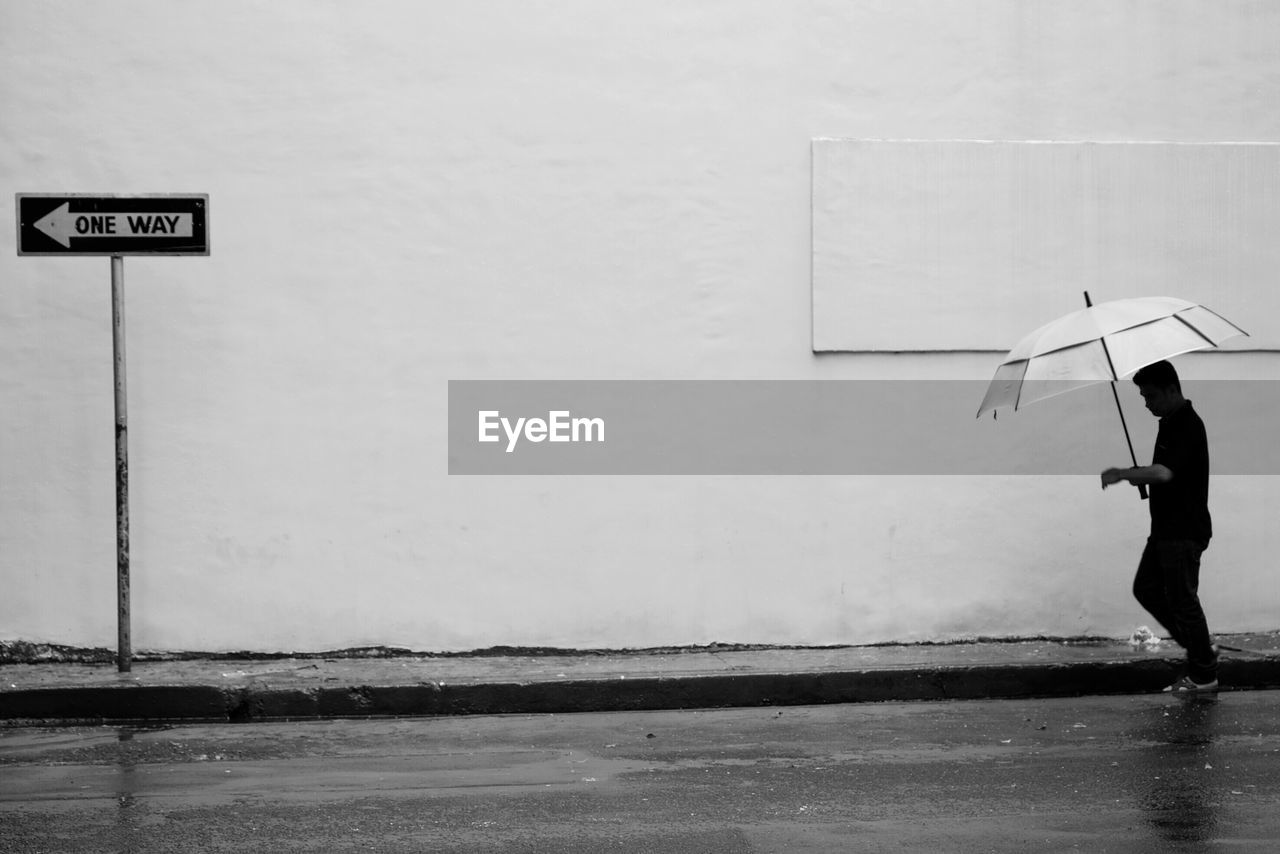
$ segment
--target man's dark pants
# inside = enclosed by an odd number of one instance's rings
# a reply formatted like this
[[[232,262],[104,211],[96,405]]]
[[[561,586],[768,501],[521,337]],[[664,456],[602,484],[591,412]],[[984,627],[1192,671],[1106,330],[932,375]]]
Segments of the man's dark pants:
[[[1190,540],[1163,540],[1149,539],[1142,555],[1134,581],[1133,592],[1136,599],[1165,629],[1173,640],[1187,650],[1188,674],[1195,682],[1204,684],[1216,679],[1217,662],[1203,609],[1198,597],[1200,557],[1208,544]]]

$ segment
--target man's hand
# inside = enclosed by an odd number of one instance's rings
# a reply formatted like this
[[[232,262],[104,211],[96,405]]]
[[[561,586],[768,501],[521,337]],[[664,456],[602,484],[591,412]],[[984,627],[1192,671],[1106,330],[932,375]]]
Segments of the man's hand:
[[[1108,468],[1101,473],[1101,484],[1103,489],[1115,484],[1126,480],[1130,470],[1125,468]]]

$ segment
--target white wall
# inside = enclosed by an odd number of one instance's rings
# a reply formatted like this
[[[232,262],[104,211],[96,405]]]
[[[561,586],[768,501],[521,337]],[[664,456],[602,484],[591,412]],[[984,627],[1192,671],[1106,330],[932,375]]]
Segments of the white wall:
[[[921,350],[989,349],[999,341],[1005,351],[1052,316],[1052,305],[1084,308],[1082,290],[1099,303],[1115,298],[1175,295],[1231,317],[1249,317],[1250,337],[1224,341],[1223,349],[1280,347],[1280,328],[1265,319],[1280,316],[1275,278],[1280,256],[1280,145],[1269,143],[871,141],[827,139],[814,141],[814,350]]]
[[[812,354],[809,142],[814,138],[1280,141],[1280,7],[1258,2],[991,2],[726,0],[722,2],[220,2],[0,2],[0,188],[5,192],[209,192],[211,257],[126,260],[136,649],[309,650],[378,643],[444,651],[502,644],[609,647],[712,642],[823,644],[1027,634],[1123,634],[1147,618],[1128,597],[1147,512],[1128,490],[1100,492],[1095,477],[448,477],[446,387],[448,379],[988,378],[998,354]],[[108,260],[16,257],[12,206],[0,208],[0,637],[111,647],[115,629],[109,271]],[[1218,539],[1206,557],[1205,599],[1215,630],[1275,629],[1276,477],[1231,475],[1212,484]],[[1276,379],[1280,362],[1272,353],[1181,358],[1185,375]],[[1135,425],[1135,444],[1149,449],[1153,424]]]

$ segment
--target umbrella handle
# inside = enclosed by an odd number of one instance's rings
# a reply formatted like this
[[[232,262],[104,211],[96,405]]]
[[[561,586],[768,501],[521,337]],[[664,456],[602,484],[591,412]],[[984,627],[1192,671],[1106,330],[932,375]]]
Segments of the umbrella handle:
[[[1134,467],[1138,466],[1124,414],[1115,385],[1114,380],[1111,384],[1113,395],[1120,418],[1126,441]],[[1145,484],[1137,484],[1137,486],[1141,500],[1148,500],[1148,492]]]
[[[1114,398],[1121,421],[1132,462],[1135,468],[1138,466],[1127,425],[1114,382],[1111,383]],[[1148,493],[1146,484],[1136,484],[1141,500],[1148,500]]]
[[[1137,462],[1124,414],[1115,384],[1115,378],[1110,383],[1114,399],[1121,422],[1133,465],[1136,469]],[[1114,378],[1116,374],[1107,345],[1105,336],[1100,339],[1105,356]],[[1141,500],[1148,500],[1148,495],[1145,483],[1137,485]],[[1084,297],[1087,307],[1092,307],[1092,301],[1087,291],[1084,291]]]

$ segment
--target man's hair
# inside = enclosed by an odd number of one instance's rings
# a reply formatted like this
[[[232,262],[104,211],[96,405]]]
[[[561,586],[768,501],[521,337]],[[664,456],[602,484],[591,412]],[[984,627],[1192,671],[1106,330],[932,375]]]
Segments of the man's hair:
[[[1134,383],[1139,386],[1155,386],[1162,389],[1172,386],[1181,392],[1179,377],[1173,365],[1165,359],[1146,366],[1137,371],[1133,377]]]

